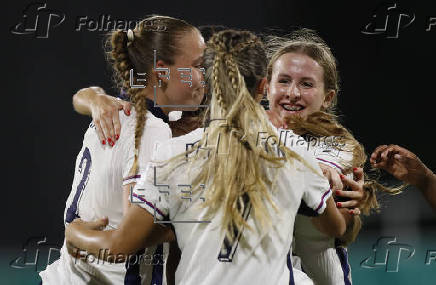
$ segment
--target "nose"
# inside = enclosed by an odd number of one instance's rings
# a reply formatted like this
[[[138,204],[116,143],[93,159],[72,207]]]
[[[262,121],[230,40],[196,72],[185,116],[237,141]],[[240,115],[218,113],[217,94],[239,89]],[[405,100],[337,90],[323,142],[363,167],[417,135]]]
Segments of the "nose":
[[[295,82],[293,82],[289,87],[286,95],[290,97],[291,101],[292,100],[298,99],[297,100],[301,97],[301,93],[300,90]]]

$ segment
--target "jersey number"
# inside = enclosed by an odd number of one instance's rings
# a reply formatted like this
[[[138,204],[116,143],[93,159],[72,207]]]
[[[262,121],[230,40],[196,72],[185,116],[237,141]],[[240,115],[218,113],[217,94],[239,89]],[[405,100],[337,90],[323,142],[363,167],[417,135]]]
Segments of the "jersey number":
[[[86,147],[81,158],[78,169],[79,173],[82,173],[82,178],[78,186],[72,203],[68,209],[66,215],[65,222],[68,223],[72,222],[75,218],[81,218],[78,214],[78,203],[82,193],[88,181],[88,176],[90,172],[90,168],[92,163],[91,156],[89,149]],[[84,161],[85,159],[86,163],[84,167],[83,168]]]
[[[234,241],[230,242],[228,238],[226,236],[224,239],[220,252],[218,256],[218,260],[221,262],[232,262],[233,258],[234,255],[237,249],[242,232],[240,233],[236,228],[234,231]],[[248,201],[248,196],[244,196],[243,200],[245,205],[244,210],[242,214],[245,220],[246,222],[247,220],[251,209],[251,205]]]

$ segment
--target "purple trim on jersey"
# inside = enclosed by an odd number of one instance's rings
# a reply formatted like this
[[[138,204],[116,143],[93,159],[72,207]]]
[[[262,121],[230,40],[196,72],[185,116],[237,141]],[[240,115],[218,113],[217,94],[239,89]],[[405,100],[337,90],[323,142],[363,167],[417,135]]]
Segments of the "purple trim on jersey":
[[[316,159],[324,162],[325,162],[334,166],[340,170],[342,172],[344,172],[343,168],[342,168],[338,165],[335,163],[324,159],[318,158]]]
[[[290,272],[290,279],[289,284],[291,285],[295,285],[293,273],[292,261],[291,260],[290,254],[288,251],[287,258],[287,266]]]
[[[330,189],[324,193],[322,197],[321,201],[319,205],[316,209],[315,211],[318,213],[319,209],[321,208],[324,203],[324,198],[325,200],[326,195],[330,193],[331,189]]]
[[[341,265],[344,277],[344,284],[346,285],[350,285],[352,284],[350,278],[349,279],[350,269],[350,265],[349,267],[347,252],[345,248],[338,246],[336,248],[336,252],[341,263]]]
[[[162,211],[153,205],[153,204],[142,197],[137,195],[138,194],[132,193],[132,197],[133,196],[139,199],[143,202],[145,202],[148,206],[152,208],[157,211],[159,215],[160,214],[164,220],[166,216],[164,215]]]
[[[131,265],[130,264],[130,260],[127,260],[125,264],[126,270],[125,278],[124,279],[124,284],[127,285],[141,285],[140,268],[140,262],[135,262],[135,264]],[[145,253],[145,249],[141,249],[143,250],[139,250],[136,254],[136,260]]]
[[[141,178],[141,175],[137,174],[138,175],[134,175],[124,178],[123,181],[124,181],[132,179]]]
[[[152,265],[153,263],[153,269],[152,274],[151,285],[162,285],[163,283],[163,266],[164,262],[163,257],[163,245],[161,244],[162,245],[158,245],[153,256]]]

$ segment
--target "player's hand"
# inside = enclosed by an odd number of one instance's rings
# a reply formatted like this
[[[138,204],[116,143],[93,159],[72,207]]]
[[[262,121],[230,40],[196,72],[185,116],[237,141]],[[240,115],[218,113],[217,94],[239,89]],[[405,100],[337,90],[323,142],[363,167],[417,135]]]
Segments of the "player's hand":
[[[362,168],[353,168],[353,179],[349,178],[344,175],[340,174],[341,182],[349,189],[345,191],[343,190],[337,190],[335,193],[336,196],[342,197],[350,199],[350,200],[343,202],[338,202],[336,206],[344,208],[349,208],[351,214],[360,214],[360,209],[359,211],[360,204],[364,198],[365,192],[363,187],[364,183],[364,173]]]
[[[102,144],[106,144],[113,146],[118,139],[121,131],[121,126],[119,116],[119,110],[123,110],[128,117],[130,115],[131,105],[130,103],[114,97],[108,95],[104,93],[98,93],[98,95],[94,97],[90,106],[91,112],[92,117],[100,140]]]
[[[419,187],[431,171],[427,168],[415,154],[397,145],[382,145],[377,147],[370,157],[370,162],[374,167],[384,169],[398,179],[412,185]]]
[[[87,252],[75,246],[76,240],[78,238],[80,238],[81,234],[84,230],[103,230],[107,226],[108,222],[108,217],[103,218],[92,221],[86,222],[80,219],[76,219],[67,225],[65,229],[65,235],[67,250],[70,255],[76,258],[81,258],[87,255]]]
[[[343,189],[343,184],[339,175],[337,171],[333,168],[326,165],[322,163],[319,163],[319,165],[324,175],[328,180],[330,184],[330,187],[333,193],[336,193],[336,191],[339,191]]]

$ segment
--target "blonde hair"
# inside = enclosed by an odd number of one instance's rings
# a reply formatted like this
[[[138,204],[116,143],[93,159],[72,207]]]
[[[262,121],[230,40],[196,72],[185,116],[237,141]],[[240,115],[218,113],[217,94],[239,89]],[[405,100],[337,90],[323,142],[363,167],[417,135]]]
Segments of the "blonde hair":
[[[174,63],[174,57],[181,52],[177,42],[187,32],[195,30],[195,27],[182,20],[166,16],[154,15],[143,19],[133,31],[133,40],[129,40],[126,32],[122,30],[118,30],[108,34],[106,43],[108,59],[112,64],[114,72],[114,80],[120,88],[127,92],[127,94],[134,106],[136,114],[135,141],[135,157],[133,165],[130,171],[131,176],[138,172],[138,157],[141,140],[146,119],[147,106],[146,103],[146,96],[141,88],[131,88],[130,83],[130,70],[133,69],[133,76],[132,83],[137,84],[137,73],[146,73],[145,79],[150,83],[151,75],[150,77],[154,62],[154,50],[157,50],[156,61],[161,60],[170,65]]]
[[[204,57],[207,70],[206,74],[212,93],[209,114],[212,121],[198,143],[198,149],[208,150],[209,158],[202,163],[198,175],[192,180],[193,189],[197,189],[203,183],[207,185],[207,189],[203,206],[207,208],[207,215],[214,215],[219,209],[223,209],[222,228],[230,241],[235,238],[235,232],[241,232],[242,226],[252,230],[244,218],[243,214],[249,203],[254,215],[254,220],[262,225],[261,229],[265,230],[272,224],[268,206],[277,211],[279,210],[272,199],[271,192],[275,187],[275,180],[278,173],[277,169],[284,166],[286,162],[297,160],[310,167],[300,156],[282,145],[278,144],[279,140],[269,121],[265,111],[255,100],[256,86],[265,75],[266,69],[266,56],[263,43],[253,33],[246,31],[225,30],[213,35],[207,45]],[[257,146],[258,133],[260,130],[268,134],[272,139],[262,147]],[[219,146],[207,144],[207,141],[218,141],[225,143],[226,155],[219,154]],[[179,162],[196,149],[193,149],[173,159]],[[215,123],[214,119],[225,119],[225,125]],[[282,156],[275,155],[274,140]],[[275,175],[268,172],[268,168],[276,169]],[[190,163],[200,160],[198,153]]]
[[[284,54],[292,52],[301,53],[306,55],[318,62],[323,69],[324,73],[324,79],[325,91],[334,90],[337,94],[339,91],[339,74],[336,60],[327,44],[313,31],[308,29],[301,29],[292,33],[288,38],[270,37],[269,46],[269,55],[271,59],[268,65],[267,80],[270,82],[274,63],[277,59]],[[364,167],[367,157],[363,145],[357,141],[349,130],[339,123],[337,116],[335,114],[337,101],[335,96],[331,106],[325,110],[312,113],[305,119],[295,116],[287,119],[288,127],[293,130],[296,134],[303,135],[311,135],[319,138],[324,137],[334,136],[337,144],[332,146],[341,151],[351,152],[353,158],[351,164],[348,168],[344,169],[344,174],[353,173],[353,168]],[[372,211],[378,212],[380,208],[376,193],[379,191],[394,195],[401,193],[405,186],[395,187],[387,187],[379,183],[367,173],[364,173],[365,180],[364,187],[365,195],[360,205],[361,212],[365,215],[370,215]],[[340,239],[343,244],[348,244],[355,240],[361,228],[361,220],[359,216],[354,216],[354,221],[349,227],[345,235]]]
[[[340,90],[340,79],[337,67],[337,61],[330,49],[323,39],[318,36],[315,31],[303,28],[293,32],[286,37],[268,36],[267,39],[269,63],[267,69],[267,79],[269,83],[271,80],[273,67],[276,61],[283,55],[289,53],[298,53],[307,55],[317,62],[323,68],[324,86],[324,91],[335,90],[335,95],[329,107],[324,111],[331,113],[335,113],[337,102],[337,96]]]

